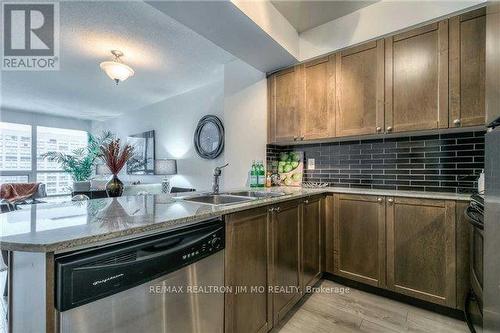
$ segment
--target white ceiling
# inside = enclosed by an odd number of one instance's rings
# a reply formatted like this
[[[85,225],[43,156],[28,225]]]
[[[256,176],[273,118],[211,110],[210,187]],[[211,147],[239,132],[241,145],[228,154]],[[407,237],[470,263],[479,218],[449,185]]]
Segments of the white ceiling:
[[[167,98],[212,82],[220,78],[223,65],[235,59],[232,55],[163,13],[143,2],[60,2],[60,71],[26,72],[1,72],[1,108],[53,114],[87,119],[102,120],[132,112]],[[109,51],[115,48],[124,52],[123,61],[135,70],[135,75],[117,86],[99,69],[99,63],[111,58]]]
[[[294,0],[290,1],[284,0],[271,0],[271,2],[276,8],[290,23],[299,33],[310,29],[340,17],[377,2],[378,1],[362,1],[354,0],[348,1],[326,0],[321,1],[307,0]]]

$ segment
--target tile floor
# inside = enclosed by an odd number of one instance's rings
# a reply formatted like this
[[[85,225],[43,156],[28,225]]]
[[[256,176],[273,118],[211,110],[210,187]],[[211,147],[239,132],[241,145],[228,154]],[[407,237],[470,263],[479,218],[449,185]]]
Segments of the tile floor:
[[[276,330],[280,333],[352,333],[358,332],[373,333],[382,332],[386,333],[407,332],[446,333],[458,332],[463,333],[469,332],[465,323],[461,321],[379,296],[350,288],[348,293],[313,293],[281,327]],[[320,285],[326,288],[344,286],[325,280]]]

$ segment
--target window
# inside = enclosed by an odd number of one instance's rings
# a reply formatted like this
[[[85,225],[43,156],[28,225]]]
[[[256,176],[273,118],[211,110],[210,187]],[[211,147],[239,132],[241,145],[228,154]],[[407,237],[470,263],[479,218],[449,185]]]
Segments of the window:
[[[54,151],[62,153],[69,154],[76,149],[87,147],[87,132],[78,130],[63,129],[38,126],[37,129],[37,171],[61,171],[61,166],[56,162],[52,162],[42,158],[42,155],[50,151]]]
[[[31,150],[32,146],[31,127],[32,126],[12,123],[0,122],[0,171],[8,171],[31,170]]]
[[[41,172],[37,174],[37,182],[45,183],[47,195],[62,195],[71,193],[71,189],[73,182],[71,176],[67,173],[63,172]]]
[[[28,175],[23,175],[21,176],[0,176],[0,184],[5,183],[25,183],[29,181]]]
[[[37,172],[36,177],[37,181],[46,184],[46,190],[48,195],[61,195],[70,193],[73,182],[71,177],[68,173],[62,172],[60,164],[56,162],[52,162],[42,158],[42,155],[50,151],[54,151],[66,154],[71,154],[75,149],[86,148],[88,137],[85,131],[56,128],[37,126]]]
[[[61,195],[70,193],[73,182],[71,176],[67,173],[63,172],[61,166],[56,162],[52,162],[42,158],[42,154],[53,151],[70,154],[76,149],[86,147],[88,138],[85,131],[38,126],[36,128],[36,143],[32,134],[32,126],[23,124],[0,122],[0,183],[17,183],[35,181],[46,183],[47,195]],[[36,158],[36,164],[32,169],[33,158]]]

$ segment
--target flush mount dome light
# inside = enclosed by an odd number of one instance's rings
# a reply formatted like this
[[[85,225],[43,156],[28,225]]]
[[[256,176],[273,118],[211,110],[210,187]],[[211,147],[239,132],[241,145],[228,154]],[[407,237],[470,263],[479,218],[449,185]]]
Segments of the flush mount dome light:
[[[111,52],[114,57],[113,61],[105,61],[100,63],[100,67],[108,76],[118,84],[119,82],[124,81],[128,78],[134,75],[134,70],[130,67],[123,63],[120,58],[123,56],[123,52],[116,50],[112,50]]]

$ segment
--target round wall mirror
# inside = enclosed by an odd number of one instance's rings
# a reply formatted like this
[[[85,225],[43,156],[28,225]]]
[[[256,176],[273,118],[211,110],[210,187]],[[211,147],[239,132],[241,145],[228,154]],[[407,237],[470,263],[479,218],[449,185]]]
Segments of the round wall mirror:
[[[221,120],[217,116],[211,115],[206,115],[198,123],[194,136],[194,142],[195,148],[199,156],[206,159],[215,159],[222,153],[224,146],[224,128]]]

